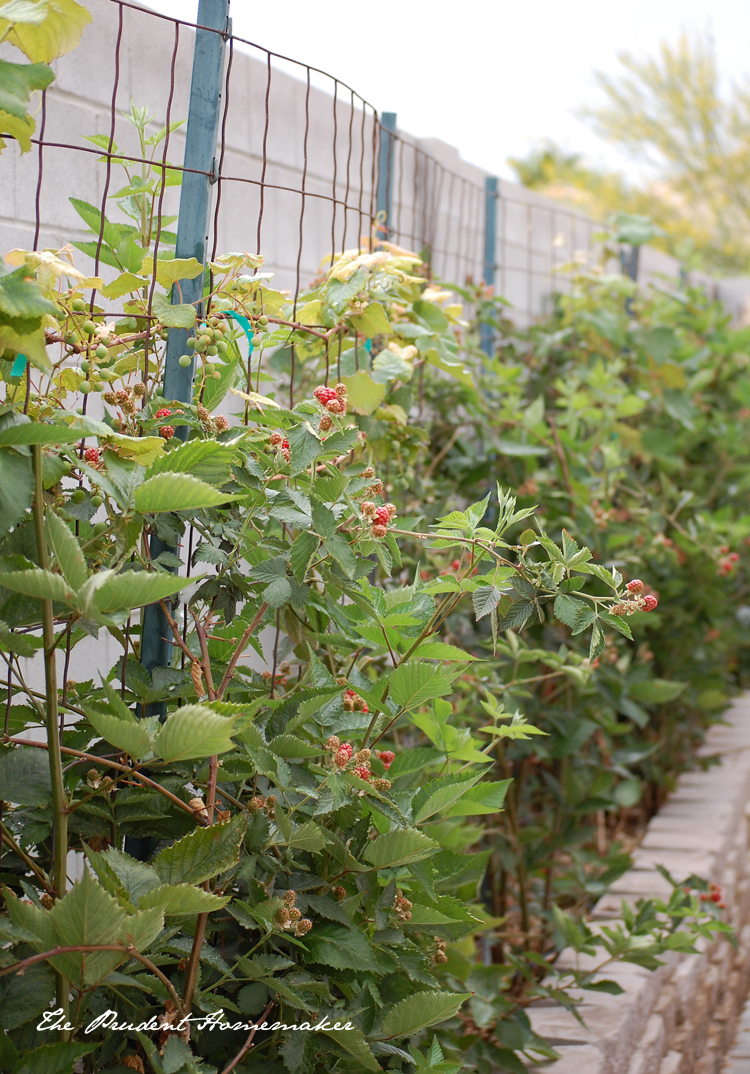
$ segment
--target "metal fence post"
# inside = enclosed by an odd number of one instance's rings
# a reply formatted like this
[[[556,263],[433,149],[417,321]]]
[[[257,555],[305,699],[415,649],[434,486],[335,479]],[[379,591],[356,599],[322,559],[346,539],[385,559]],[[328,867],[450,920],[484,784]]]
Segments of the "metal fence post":
[[[206,264],[212,184],[216,181],[216,151],[227,35],[229,31],[229,0],[200,0],[197,19],[198,25],[219,31],[196,29],[184,162],[185,171],[182,179],[175,258],[194,258]],[[179,358],[186,350],[187,330],[171,328],[168,335],[164,382],[164,399],[192,403],[193,393],[194,364],[187,368],[179,366]],[[170,632],[160,605],[150,605],[144,609],[142,621],[141,662],[150,673],[156,666],[168,666],[171,654]],[[181,281],[173,287],[172,304],[197,302],[203,294],[203,273],[194,279]],[[156,535],[152,535],[150,546],[152,560],[168,548]],[[163,702],[145,706],[145,715],[162,715],[165,710]],[[186,438],[187,426],[177,427],[177,435]]]
[[[377,212],[381,225],[382,238],[387,239],[390,230],[392,201],[392,185],[391,181],[393,166],[393,155],[397,125],[397,114],[393,112],[385,112],[380,114],[380,134],[378,164],[377,204]]]
[[[486,287],[494,287],[496,274],[497,207],[498,189],[498,179],[493,176],[485,176],[485,231],[483,281]],[[488,357],[492,357],[494,350],[494,330],[491,325],[482,324],[480,330],[481,348]]]

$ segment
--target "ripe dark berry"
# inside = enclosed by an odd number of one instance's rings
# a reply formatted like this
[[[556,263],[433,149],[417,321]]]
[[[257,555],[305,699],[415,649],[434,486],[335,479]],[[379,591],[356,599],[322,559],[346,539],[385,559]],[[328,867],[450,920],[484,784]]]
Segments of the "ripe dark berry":
[[[166,440],[170,440],[174,435],[175,429],[170,425],[166,425],[159,428],[159,432],[160,436]]]

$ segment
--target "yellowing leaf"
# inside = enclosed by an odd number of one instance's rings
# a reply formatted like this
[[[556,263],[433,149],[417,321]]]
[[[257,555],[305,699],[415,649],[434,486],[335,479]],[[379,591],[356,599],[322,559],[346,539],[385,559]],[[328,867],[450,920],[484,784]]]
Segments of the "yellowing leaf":
[[[687,379],[683,368],[675,363],[670,362],[666,362],[658,367],[657,374],[662,383],[668,388],[685,388],[687,384]]]
[[[143,286],[147,285],[149,281],[143,277],[130,272],[124,272],[110,283],[100,288],[101,292],[106,298],[115,299],[134,291],[140,290]]]
[[[404,426],[407,424],[407,416],[402,407],[397,404],[389,404],[380,407],[375,413],[375,417],[382,420],[395,422]]]
[[[19,48],[33,62],[49,63],[53,60],[73,50],[79,43],[84,28],[92,21],[92,17],[88,11],[74,0],[55,0],[54,4],[49,4],[46,18],[38,26],[31,23],[15,24],[8,35],[8,40]],[[0,36],[4,35],[11,23],[6,19],[0,19]]]
[[[307,303],[297,311],[297,321],[302,324],[313,326],[320,326],[324,324],[322,317],[322,312],[323,304],[321,300],[314,300]]]
[[[373,413],[380,405],[385,397],[386,385],[375,383],[367,372],[360,371],[349,377],[343,377],[342,381],[347,385],[349,405],[359,414],[368,415]]]
[[[350,320],[357,331],[368,338],[380,335],[392,334],[393,330],[381,305],[377,302],[371,302],[361,314],[351,314]]]
[[[180,259],[173,259],[157,259],[156,275],[158,284],[168,289],[176,282],[185,279],[193,279],[200,275],[204,268],[196,258]],[[149,276],[153,275],[154,271],[153,257],[149,256],[143,260],[142,271]]]

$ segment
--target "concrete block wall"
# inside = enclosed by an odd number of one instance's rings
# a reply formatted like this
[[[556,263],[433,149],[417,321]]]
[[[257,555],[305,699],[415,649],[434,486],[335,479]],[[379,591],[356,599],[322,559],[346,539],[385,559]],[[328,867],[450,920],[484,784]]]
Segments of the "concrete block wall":
[[[678,880],[694,873],[720,884],[727,907],[726,919],[735,929],[737,948],[722,936],[709,943],[699,939],[696,954],[670,953],[655,973],[625,962],[606,969],[601,976],[617,981],[625,992],[617,996],[583,991],[579,1010],[586,1027],[561,1008],[541,1006],[528,1011],[534,1029],[549,1039],[562,1058],[541,1066],[552,1074],[718,1074],[735,1036],[739,1018],[750,986],[750,870],[747,859],[750,842],[750,696],[745,695],[734,702],[720,723],[711,728],[699,754],[721,760],[719,765],[680,776],[676,789],[649,825],[631,867],[593,909],[592,920],[611,923],[620,917],[622,898],[634,905],[638,898],[667,896],[670,888],[655,866],[662,864]],[[561,954],[559,965],[576,965],[574,952]],[[583,956],[579,967],[592,968],[602,960]]]
[[[345,246],[356,246],[360,235],[368,233],[375,202],[377,135],[374,110],[332,77],[308,71],[304,66],[272,57],[259,48],[238,42],[233,45],[222,179],[215,191],[221,202],[215,238],[217,251],[261,249],[280,286],[294,290],[298,279],[303,288],[316,276],[322,257]],[[117,111],[115,140],[123,150],[136,152],[134,133],[122,116],[132,101],[155,114],[153,129],[163,124],[170,101],[172,120],[186,117],[192,65],[193,31],[151,11],[111,0],[84,0],[93,17],[79,49],[55,63],[57,79],[46,95],[45,148],[21,155],[13,144],[0,155],[0,251],[33,245],[37,191],[40,210],[39,246],[54,246],[85,237],[70,196],[100,206],[108,172],[84,136],[110,133],[112,99]],[[482,279],[484,252],[484,184],[487,172],[461,159],[456,149],[437,139],[416,139],[401,131],[393,151],[391,224],[396,240],[415,250],[430,247],[436,273],[462,285],[468,276]],[[546,311],[551,293],[565,284],[554,269],[578,254],[595,250],[598,225],[588,218],[511,182],[499,183],[496,289],[509,299],[521,324]],[[657,251],[643,250],[643,280],[678,276],[678,263]],[[179,165],[184,152],[184,127],[171,136],[168,159]],[[745,282],[725,290],[734,312],[742,307],[750,287]],[[113,164],[109,189],[112,194],[124,185],[124,172]],[[178,190],[169,190],[166,211],[176,211]],[[90,270],[83,255],[76,252],[76,264]],[[112,219],[125,219],[111,203]]]

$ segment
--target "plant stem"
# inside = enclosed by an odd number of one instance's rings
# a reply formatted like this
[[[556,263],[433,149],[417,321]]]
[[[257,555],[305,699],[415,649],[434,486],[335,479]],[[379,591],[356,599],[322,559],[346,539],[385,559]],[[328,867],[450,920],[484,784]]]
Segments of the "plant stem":
[[[234,1058],[224,1069],[220,1074],[229,1074],[237,1065],[252,1046],[253,1040],[258,1026],[263,1024],[270,1011],[275,1004],[275,1000],[271,1000],[263,1012],[255,1026],[251,1031],[246,1041],[238,1053]]]
[[[52,599],[43,599],[42,606],[45,685],[46,692],[45,715],[52,794],[53,816],[53,860],[51,879],[56,898],[61,899],[66,892],[68,840],[68,820],[60,744],[53,605]],[[34,525],[39,565],[43,570],[50,570],[44,530],[44,493],[42,473],[42,445],[33,445],[33,468],[35,484],[33,511]],[[63,975],[56,971],[56,989],[58,1005],[62,1007],[67,1018],[69,1007],[69,985]]]

